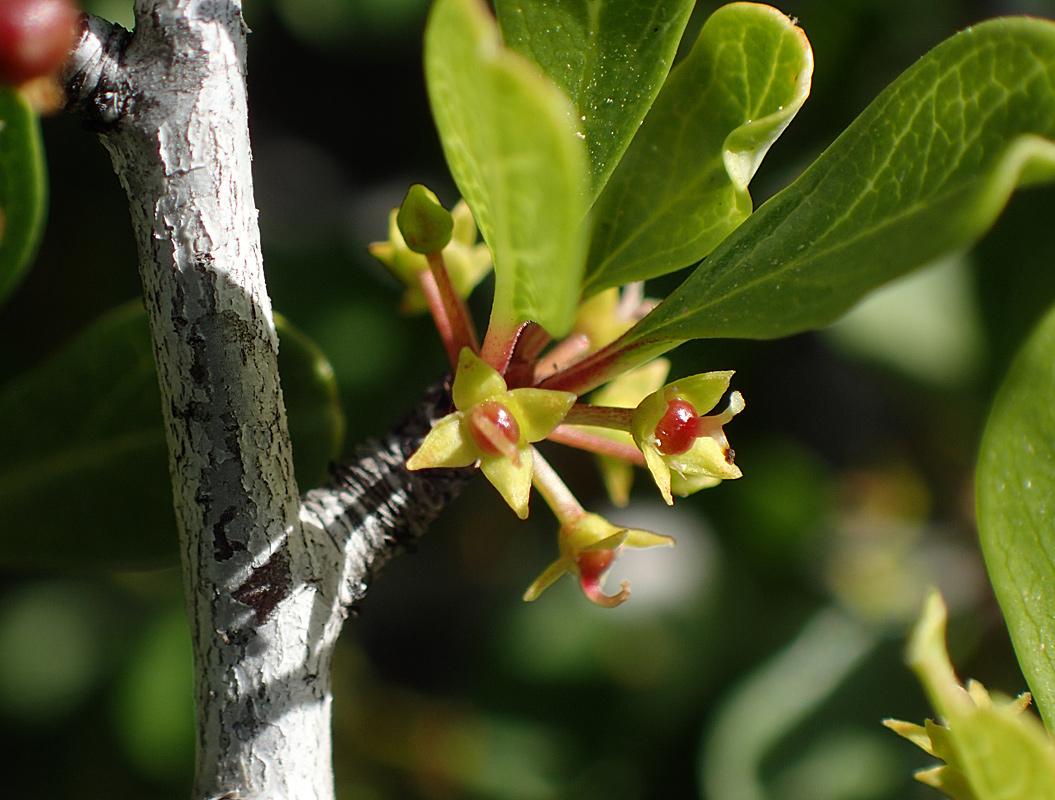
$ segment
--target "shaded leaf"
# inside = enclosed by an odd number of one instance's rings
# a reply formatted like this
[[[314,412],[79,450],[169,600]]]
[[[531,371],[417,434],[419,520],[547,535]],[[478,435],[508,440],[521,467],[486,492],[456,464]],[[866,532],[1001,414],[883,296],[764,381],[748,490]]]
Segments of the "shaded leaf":
[[[40,366],[3,387],[0,396],[0,492],[0,563],[6,566],[60,568],[115,568],[159,566],[177,561],[177,538],[159,393],[146,314],[137,301],[107,313]],[[298,476],[320,480],[335,452],[342,429],[332,374],[316,348],[291,326],[281,325],[280,362]]]
[[[35,254],[43,228],[45,214],[46,186],[43,150],[38,118],[14,88],[0,86],[0,302],[4,301],[21,279]]]
[[[958,248],[968,247],[990,227],[1015,187],[1055,178],[1055,60],[1055,24],[1038,19],[1010,18],[982,23],[943,42],[889,86],[795,183],[766,203],[719,246],[683,285],[627,336],[629,343],[709,337],[775,338],[829,323],[876,286]]]
[[[506,332],[525,320],[536,320],[554,336],[566,335],[574,318],[584,265],[585,243],[584,219],[587,210],[588,164],[583,140],[576,133],[574,107],[562,91],[525,57],[503,46],[496,22],[482,0],[438,0],[430,14],[425,43],[425,69],[431,106],[447,162],[493,256],[496,280],[491,324]]]
[[[628,3],[623,0],[567,0],[557,3],[540,0],[497,0],[494,4],[505,43],[533,61],[570,97],[579,112],[580,131],[584,135],[592,173],[591,200],[598,195],[636,132],[666,78],[695,0],[657,0],[647,3]]]
[[[587,295],[605,288],[672,272],[700,260],[751,214],[752,203],[747,186],[769,148],[793,118],[808,96],[813,68],[812,52],[805,34],[786,15],[767,5],[734,2],[715,11],[705,24],[689,56],[672,71],[640,129],[598,201],[587,262]]]
[[[1018,355],[996,399],[982,441],[977,471],[978,526],[986,565],[1010,631],[1020,665],[1050,730],[1055,721],[1055,411],[1055,310],[1051,310]]]

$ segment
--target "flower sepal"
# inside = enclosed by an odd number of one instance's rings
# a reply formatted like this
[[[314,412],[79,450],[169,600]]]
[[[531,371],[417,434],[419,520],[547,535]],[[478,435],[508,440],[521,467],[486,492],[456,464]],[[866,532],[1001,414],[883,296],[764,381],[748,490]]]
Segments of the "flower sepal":
[[[619,605],[629,597],[629,585],[624,581],[616,595],[606,595],[603,590],[603,578],[623,546],[642,548],[657,546],[673,546],[673,538],[643,530],[619,528],[595,513],[584,512],[561,526],[558,539],[561,556],[548,566],[524,593],[524,601],[532,601],[564,574],[569,573],[577,577],[581,588],[586,597],[597,605],[610,608]]]
[[[531,388],[508,389],[504,378],[468,348],[463,348],[451,391],[456,410],[437,421],[418,449],[406,462],[409,470],[446,467],[464,467],[476,463],[521,520],[527,517],[534,461],[533,443],[541,440],[560,424],[576,401],[575,394]]]
[[[738,392],[731,393],[727,409],[717,414],[700,416],[697,410],[713,408],[728,389],[733,371],[722,371],[695,375],[668,384],[645,398],[635,409],[632,424],[634,441],[642,452],[649,469],[666,502],[673,504],[672,493],[687,494],[713,485],[716,481],[739,478],[742,474],[734,462],[734,455],[722,427],[744,408],[743,396]]]
[[[449,212],[454,223],[450,240],[441,252],[452,283],[460,298],[467,298],[475,287],[492,269],[491,253],[485,244],[477,244],[478,233],[472,214],[464,200],[460,200]],[[398,219],[399,207],[390,211],[388,240],[371,243],[368,251],[389,270],[406,288],[400,307],[403,313],[414,314],[427,311],[429,306],[420,283],[420,276],[429,271],[427,257],[409,248],[400,230]]]

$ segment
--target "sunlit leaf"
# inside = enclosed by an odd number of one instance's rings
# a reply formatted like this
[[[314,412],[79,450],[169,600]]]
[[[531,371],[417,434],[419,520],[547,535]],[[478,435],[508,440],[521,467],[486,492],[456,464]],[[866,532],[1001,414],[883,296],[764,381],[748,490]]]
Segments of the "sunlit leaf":
[[[144,567],[176,562],[177,542],[159,391],[145,312],[137,301],[106,314],[46,362],[0,389],[0,520],[0,564],[26,567]],[[279,363],[294,442],[295,464],[305,488],[322,478],[338,444],[342,425],[331,372],[316,348],[291,326],[282,325]]]
[[[532,60],[571,98],[579,112],[580,129],[585,138],[592,172],[591,199],[600,193],[660,89],[670,67],[695,0],[658,0],[648,3],[629,3],[624,0],[568,0],[556,3],[543,0],[497,0],[494,4],[505,43]]]
[[[0,87],[0,302],[6,299],[25,273],[37,249],[44,222],[46,190],[44,160],[38,118],[14,88]]]
[[[987,568],[1006,620],[1020,665],[1049,728],[1055,723],[1055,411],[1055,309],[1049,313],[1017,357],[994,404],[982,442],[977,475],[978,526]]]
[[[570,100],[531,61],[503,46],[496,22],[482,0],[439,0],[433,7],[426,32],[425,67],[431,106],[450,170],[493,254],[496,279],[492,323],[507,331],[523,320],[536,320],[553,335],[565,335],[573,322],[584,265],[585,236],[583,221],[587,211],[588,165],[585,146],[576,129],[576,112]]]
[[[671,72],[653,107],[599,199],[595,212],[587,266],[587,295],[607,287],[664,274],[687,266],[705,256],[753,211],[747,187],[766,152],[796,114],[809,93],[813,65],[811,48],[804,33],[786,15],[767,5],[736,3],[719,8],[706,22],[689,56]]]
[[[884,91],[796,182],[761,207],[711,254],[680,288],[629,334],[628,342],[705,337],[773,338],[824,325],[840,315],[872,288],[951,251],[969,246],[990,227],[1016,186],[1055,179],[1055,64],[1055,23],[1038,19],[1010,18],[983,23],[954,36],[926,55]]]

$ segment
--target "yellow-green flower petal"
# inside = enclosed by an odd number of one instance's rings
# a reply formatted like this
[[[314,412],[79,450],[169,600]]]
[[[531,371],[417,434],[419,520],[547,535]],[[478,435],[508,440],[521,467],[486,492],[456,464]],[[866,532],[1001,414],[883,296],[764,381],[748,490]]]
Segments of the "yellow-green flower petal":
[[[716,371],[691,376],[678,380],[665,387],[665,392],[669,392],[691,403],[702,416],[715,407],[729,387],[734,371]]]
[[[480,456],[477,446],[467,438],[464,432],[463,420],[461,413],[453,413],[442,418],[437,422],[416,451],[407,461],[407,469],[414,470],[429,468],[452,468],[465,467],[475,463]]]
[[[542,440],[560,424],[574,404],[577,398],[573,393],[532,388],[522,388],[509,391],[507,405],[517,420],[520,429],[522,442],[531,443]]]
[[[696,439],[691,448],[684,454],[665,456],[664,460],[670,469],[682,477],[689,478],[701,476],[720,479],[736,479],[742,477],[742,471],[732,462],[733,453],[724,437],[720,441],[713,438],[704,436]]]
[[[562,576],[573,569],[573,564],[563,557],[551,563],[535,580],[528,588],[523,595],[524,601],[530,602],[538,598],[542,592]]]
[[[671,472],[663,457],[654,446],[646,446],[641,449],[648,468],[665,502],[669,505],[673,505],[673,500],[671,492]]]
[[[497,396],[506,394],[507,388],[504,378],[495,370],[483,361],[468,348],[462,348],[452,388],[452,395],[456,408],[461,411],[467,411],[473,406],[492,399],[503,400]]]
[[[684,477],[672,471],[670,478],[671,478],[671,492],[680,497],[687,497],[703,489],[711,488],[721,483],[722,479],[706,475],[688,476]]]
[[[519,464],[505,457],[485,457],[481,459],[480,469],[488,480],[492,483],[520,519],[527,519],[529,511],[529,501],[533,468],[533,452],[530,447],[520,451]]]
[[[661,387],[670,370],[670,361],[664,358],[656,358],[648,363],[622,374],[591,395],[590,402],[595,405],[625,408],[635,408],[646,397]]]
[[[636,548],[645,548],[659,546],[673,546],[675,543],[671,537],[654,533],[646,530],[628,529],[625,543],[628,546]]]

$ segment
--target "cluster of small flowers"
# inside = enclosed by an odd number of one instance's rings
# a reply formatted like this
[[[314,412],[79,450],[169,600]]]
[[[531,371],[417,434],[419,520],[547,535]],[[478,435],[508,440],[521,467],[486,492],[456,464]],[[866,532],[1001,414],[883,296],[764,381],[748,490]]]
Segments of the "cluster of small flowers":
[[[461,201],[449,214],[425,187],[414,186],[400,209],[392,211],[388,241],[371,244],[371,252],[407,286],[404,310],[431,310],[455,371],[452,392],[455,411],[440,420],[406,464],[410,470],[477,465],[518,516],[526,519],[531,488],[535,487],[559,520],[559,556],[523,594],[529,602],[566,572],[576,576],[585,595],[596,604],[612,608],[629,597],[626,583],[614,596],[603,593],[602,580],[620,548],[672,545],[672,538],[647,531],[621,528],[584,509],[533,445],[546,438],[596,453],[613,504],[627,505],[634,465],[647,467],[666,502],[741,475],[722,427],[745,407],[739,391],[731,393],[725,410],[705,416],[726,394],[733,372],[703,373],[665,384],[670,362],[660,358],[628,370],[592,394],[590,404],[581,403],[578,392],[539,387],[614,342],[652,307],[639,284],[602,292],[582,303],[570,335],[555,344],[544,330],[530,322],[520,326],[513,341],[479,345],[463,300],[491,268],[487,245],[476,244],[477,230],[468,207]],[[575,389],[574,379],[562,383]]]

